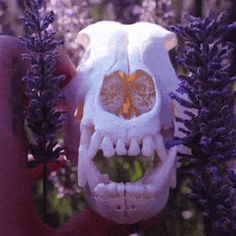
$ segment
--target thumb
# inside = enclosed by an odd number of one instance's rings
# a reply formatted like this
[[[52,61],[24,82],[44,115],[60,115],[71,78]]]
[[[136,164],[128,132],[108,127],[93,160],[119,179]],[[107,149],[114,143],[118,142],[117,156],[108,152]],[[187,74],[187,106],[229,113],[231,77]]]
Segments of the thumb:
[[[113,228],[117,226],[117,224],[102,217],[89,208],[84,210],[80,213],[81,214],[75,215],[69,220],[67,224],[63,225],[62,227],[58,229],[58,236],[62,235],[65,236],[75,235],[88,236],[108,236],[112,230]]]
[[[24,118],[23,114],[24,94],[22,79],[26,71],[26,65],[21,59],[21,50],[17,39],[9,36],[0,36],[0,71],[1,75],[0,88],[0,153],[1,160],[0,165],[0,203],[0,229],[1,235],[33,235],[34,229],[39,227],[40,223],[36,214],[31,192],[31,186],[29,176],[26,167],[26,158],[27,154],[26,147],[26,139],[24,133]]]
[[[65,75],[65,80],[62,85],[62,89],[65,96],[65,101],[62,105],[62,109],[66,112],[65,117],[66,118],[64,128],[64,140],[66,155],[73,165],[77,165],[78,154],[79,136],[79,120],[74,117],[77,101],[76,101],[78,77],[76,77],[76,71],[75,67],[70,60],[66,54],[65,51],[61,50],[58,59],[56,67],[56,73]]]

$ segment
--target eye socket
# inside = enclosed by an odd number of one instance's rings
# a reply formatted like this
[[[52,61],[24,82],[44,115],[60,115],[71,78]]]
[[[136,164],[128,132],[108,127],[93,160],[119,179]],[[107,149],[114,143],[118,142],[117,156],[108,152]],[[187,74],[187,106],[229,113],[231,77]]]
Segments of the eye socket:
[[[114,114],[119,115],[120,111],[121,108],[124,102],[125,96],[125,84],[122,78],[122,72],[117,71],[105,77],[103,83],[100,95],[102,105],[105,110],[109,112]]]
[[[141,115],[151,110],[155,104],[156,98],[156,93],[154,83],[152,78],[149,74],[142,70],[137,70],[134,74],[128,75],[121,71],[117,71],[105,77],[103,83],[102,88],[100,94],[101,103],[104,109],[105,110],[114,114],[118,116],[122,116],[126,119],[130,119]]]
[[[150,75],[147,73],[141,70],[137,70],[134,75],[134,80],[130,85],[130,95],[133,105],[136,115],[140,115],[145,113],[151,110],[155,103],[156,99],[156,93],[154,84],[152,79]]]

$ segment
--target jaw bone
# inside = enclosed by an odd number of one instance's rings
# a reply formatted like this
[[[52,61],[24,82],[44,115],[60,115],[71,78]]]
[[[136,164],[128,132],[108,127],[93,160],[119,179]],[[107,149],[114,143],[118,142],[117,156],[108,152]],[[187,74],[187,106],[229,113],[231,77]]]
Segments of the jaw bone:
[[[107,146],[104,146],[104,140],[106,140],[108,136],[107,134],[103,135],[100,132],[96,131],[92,134],[88,131],[92,129],[87,127],[82,129],[83,131],[82,137],[86,136],[85,140],[91,140],[87,148],[87,150],[82,148],[79,149],[80,153],[79,178],[81,187],[86,187],[88,196],[87,197],[90,204],[99,214],[118,223],[134,223],[140,220],[140,214],[142,215],[142,219],[147,219],[157,214],[165,205],[168,199],[169,187],[174,187],[176,180],[175,172],[172,172],[175,167],[176,148],[174,147],[167,151],[163,145],[162,135],[158,134],[153,138],[149,137],[142,144],[142,150],[138,144],[139,154],[143,149],[153,147],[152,152],[157,152],[160,157],[160,164],[154,169],[149,169],[141,179],[134,183],[126,182],[115,182],[110,179],[108,175],[100,173],[95,164],[93,159],[97,152],[100,150],[107,152]],[[116,148],[110,143],[117,143],[109,136],[109,147],[115,152]],[[82,161],[89,157],[89,162],[84,162]],[[131,148],[127,146],[125,146],[126,152]],[[111,158],[109,151],[108,154],[105,158]],[[156,150],[154,150],[154,143],[156,140]],[[130,139],[130,147],[134,141]],[[146,154],[146,159],[150,158]],[[148,206],[150,210],[146,210]],[[121,143],[120,138],[118,143]],[[143,146],[143,145],[147,145],[148,147]]]

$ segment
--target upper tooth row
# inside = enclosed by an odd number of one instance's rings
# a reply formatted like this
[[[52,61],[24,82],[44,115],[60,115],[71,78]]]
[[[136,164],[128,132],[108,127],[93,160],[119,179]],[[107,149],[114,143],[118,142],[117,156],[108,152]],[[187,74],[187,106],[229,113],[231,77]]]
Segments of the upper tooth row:
[[[135,156],[136,156],[142,152],[143,156],[144,156],[148,157],[153,155],[155,151],[156,151],[161,160],[165,160],[167,156],[166,150],[164,145],[163,140],[160,134],[156,135],[156,137],[152,137],[147,135],[143,137],[141,145],[136,138],[131,138],[129,144],[130,145],[126,145],[125,140],[121,138],[117,138],[116,142],[114,144],[112,137],[108,134],[107,134],[103,136],[97,131],[92,135],[91,140],[89,147],[89,155],[91,158],[95,156],[98,150],[100,149],[103,151],[103,155],[106,157],[112,157],[116,154],[120,156],[124,155]]]

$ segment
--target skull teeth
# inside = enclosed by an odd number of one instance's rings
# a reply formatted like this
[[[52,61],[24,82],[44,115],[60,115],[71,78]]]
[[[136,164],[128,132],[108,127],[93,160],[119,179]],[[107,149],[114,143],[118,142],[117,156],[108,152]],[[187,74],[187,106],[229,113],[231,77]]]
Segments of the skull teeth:
[[[156,151],[162,162],[166,160],[168,155],[164,145],[163,137],[158,133],[154,138],[148,135],[144,136],[141,140],[135,138],[131,138],[128,142],[123,138],[119,138],[115,139],[108,134],[102,135],[99,131],[95,131],[95,132],[91,137],[90,144],[88,150],[88,156],[92,159],[96,154],[98,150],[102,150],[104,156],[108,158],[112,157],[116,155],[120,156],[124,156],[128,154],[130,156],[136,156],[142,153],[143,156],[148,157],[152,156]]]
[[[102,197],[104,196],[105,190],[105,184],[103,183],[99,183],[95,188],[94,190],[95,196]]]
[[[89,135],[86,133],[85,137],[90,136],[90,140],[87,151],[84,145],[81,145],[79,151],[81,157],[85,155],[89,158],[94,169],[94,174],[101,176],[101,179],[104,179],[103,183],[107,184],[113,181],[116,183],[135,183],[146,178],[150,173],[160,165],[164,164],[167,160],[169,155],[164,145],[163,139],[160,133],[156,134],[153,138],[151,135],[146,135],[141,138],[131,138],[129,141],[124,138],[118,137],[120,138],[113,137],[109,134],[96,130],[95,129],[94,133]],[[80,159],[79,173],[83,173],[86,168],[86,162],[83,166],[83,158]],[[85,184],[85,179],[80,176],[79,179],[81,183],[81,186]],[[88,182],[95,182],[92,179]]]
[[[102,140],[102,136],[100,132],[96,131],[92,136],[91,138],[90,145],[88,151],[88,155],[89,159],[91,159],[96,155],[97,151],[99,148],[101,144]]]
[[[121,155],[127,155],[127,149],[126,149],[124,140],[122,138],[118,138],[117,140],[116,147],[116,151],[117,155],[123,156]]]
[[[107,185],[106,186],[106,191],[107,195],[111,198],[113,198],[117,197],[117,184],[113,182]]]
[[[130,144],[128,151],[128,155],[133,156],[137,156],[140,152],[140,147],[136,139],[131,139]]]
[[[105,136],[101,144],[101,148],[103,151],[104,156],[109,158],[110,157],[114,156],[115,154],[115,150],[113,144],[113,142],[110,136],[109,135],[105,135]]]
[[[126,192],[126,196],[129,197],[141,198],[144,195],[145,191],[144,189],[146,188],[141,184],[132,184],[128,183],[127,185]]]
[[[113,198],[111,199],[120,198],[125,198],[129,199],[130,198],[141,199],[146,199],[157,198],[157,192],[153,186],[149,184],[150,185],[146,185],[139,183],[134,184],[126,183],[115,183],[114,182],[107,184],[101,183],[96,186],[94,190],[94,193],[95,197],[104,198]]]
[[[105,136],[102,143],[100,147],[104,154],[104,156],[109,158],[115,155],[121,156],[126,155],[132,156],[136,156],[142,153],[143,157],[148,157],[152,156],[156,152],[162,161],[166,160],[168,155],[164,143],[163,137],[159,134],[158,134],[154,137],[152,137],[148,135],[144,136],[139,142],[138,139],[132,138],[130,140],[127,146],[125,140],[119,137],[115,143],[110,136]],[[114,148],[113,142],[115,146]]]
[[[154,152],[154,142],[152,137],[150,136],[146,136],[143,138],[142,153],[143,155],[147,157],[150,156],[152,156]]]
[[[108,134],[102,135],[96,130],[91,139],[91,144],[89,148],[89,155],[93,160],[98,170],[102,175],[106,174],[111,181],[120,182],[136,182],[144,177],[147,171],[154,168],[158,167],[160,160],[164,163],[167,159],[168,154],[165,148],[163,139],[161,135],[157,134],[154,138],[150,135],[146,135],[141,139],[131,138],[129,142],[125,142],[125,139],[119,138],[115,139]]]
[[[163,139],[161,135],[157,135],[155,138],[156,146],[156,151],[161,160],[162,161],[166,161],[168,156],[167,151],[165,147]]]

